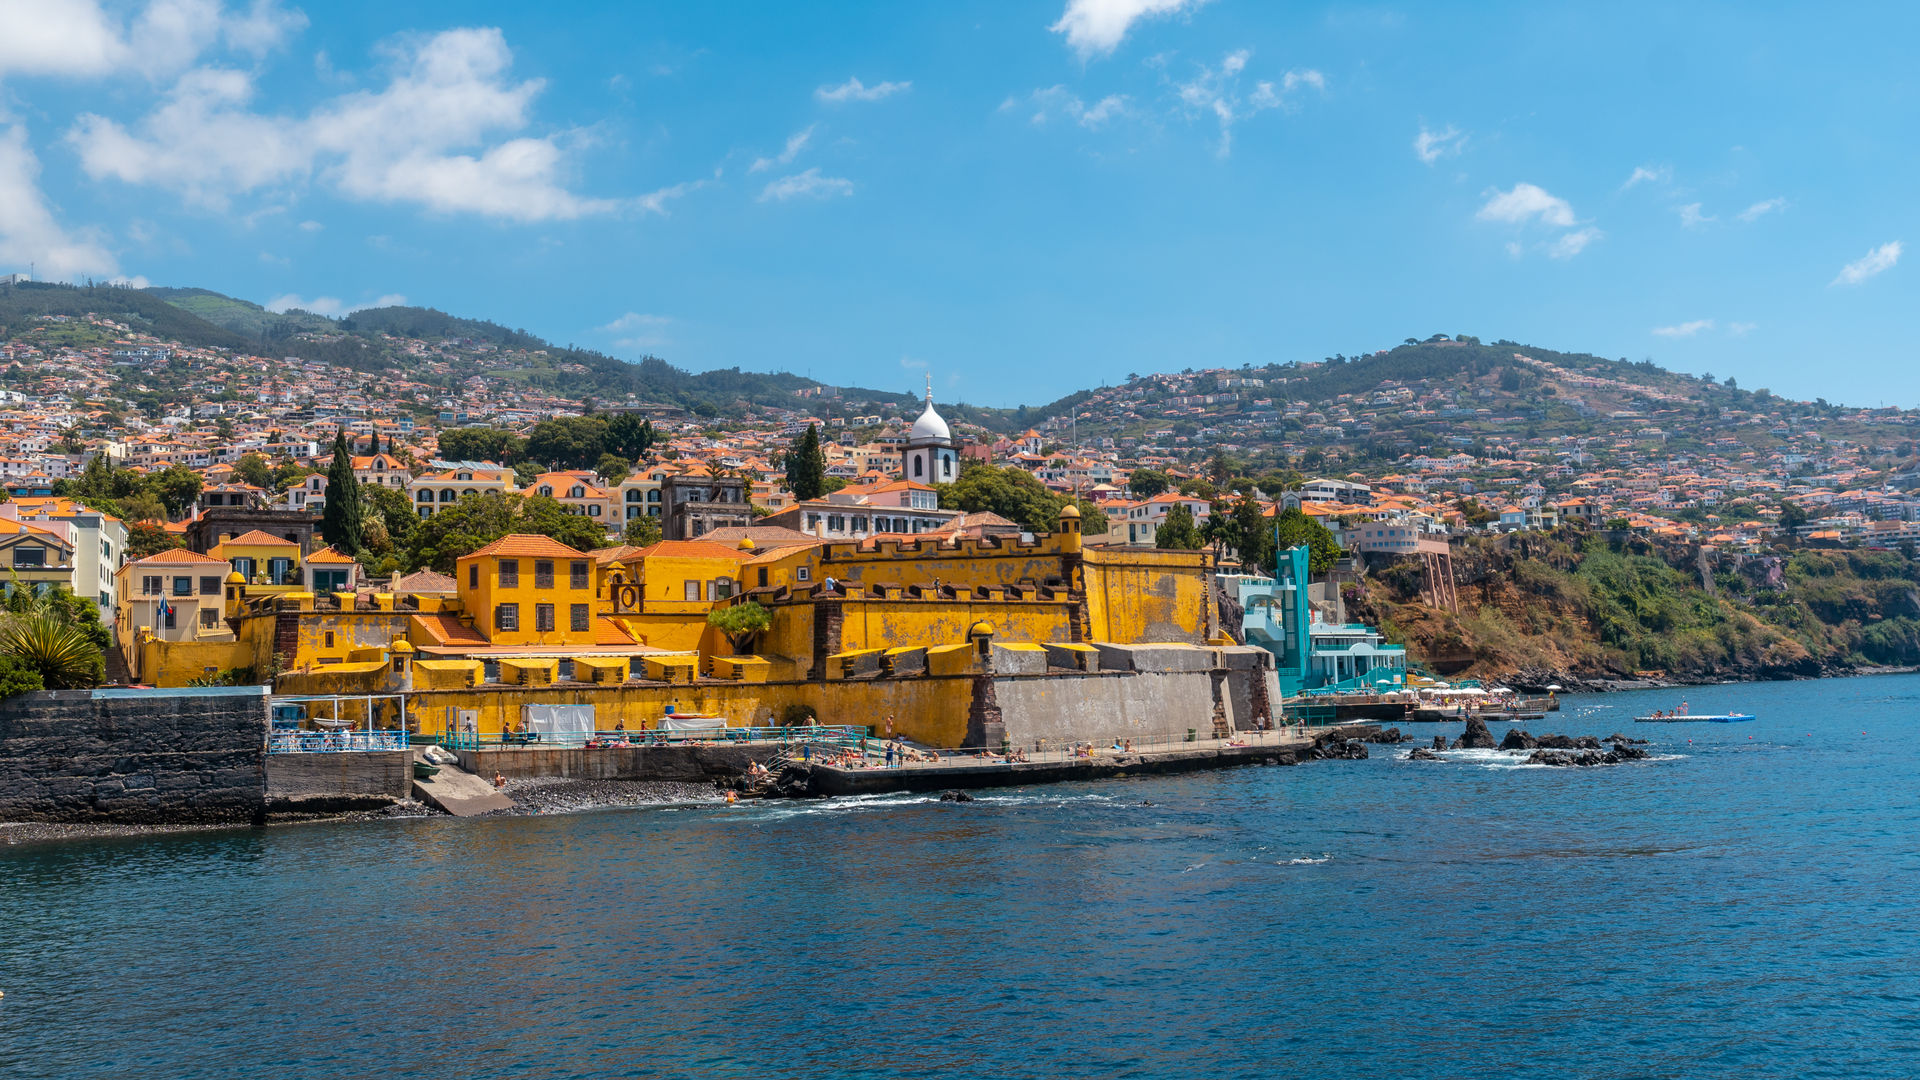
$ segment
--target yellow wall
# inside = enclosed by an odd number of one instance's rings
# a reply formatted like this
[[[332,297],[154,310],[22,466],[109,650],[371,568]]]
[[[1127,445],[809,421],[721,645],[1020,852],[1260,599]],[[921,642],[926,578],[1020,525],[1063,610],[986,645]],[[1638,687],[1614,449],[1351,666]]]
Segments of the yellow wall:
[[[1124,644],[1159,642],[1184,642],[1203,645],[1212,634],[1214,607],[1210,598],[1211,556],[1204,552],[1130,550],[1110,553],[1093,547],[1085,552],[1083,570],[1089,615],[1088,637],[1092,640]],[[1032,637],[1028,640],[1066,640],[1062,638]]]
[[[127,651],[137,680],[149,685],[167,688],[184,687],[192,680],[227,670],[252,666],[255,662],[251,649],[242,641],[211,642],[193,641],[167,641],[148,635],[139,635]]]
[[[641,585],[644,591],[642,610],[650,615],[698,616],[702,621],[714,605],[706,599],[709,584],[719,578],[732,579],[734,593],[743,592],[741,558],[728,556],[698,557],[668,556],[647,556],[626,562],[628,581]],[[685,600],[685,585],[689,580],[699,584],[699,600]]]
[[[478,729],[484,735],[498,735],[504,717],[520,725],[522,704],[595,704],[596,726],[607,731],[623,721],[628,732],[654,728],[670,703],[677,711],[725,715],[731,726],[762,726],[772,714],[775,723],[789,705],[800,704],[812,710],[819,723],[865,725],[879,733],[887,715],[894,715],[896,731],[915,742],[951,747],[963,744],[972,692],[971,676],[830,683],[706,683],[690,686],[654,687],[609,687],[572,685],[550,688],[482,688],[415,692],[407,698],[411,717],[424,734],[441,734],[446,717],[467,709],[479,712]]]
[[[594,637],[591,617],[602,612],[594,591],[595,574],[592,559],[582,554],[578,559],[558,557],[549,559],[521,556],[510,560],[518,563],[517,586],[503,586],[500,581],[500,555],[468,556],[457,561],[458,591],[467,611],[473,614],[476,628],[495,645],[592,646]],[[496,606],[506,603],[518,603],[518,629],[511,631],[496,630]],[[537,631],[536,606],[543,603],[554,605],[554,630],[544,633]],[[584,633],[571,631],[570,607],[574,604],[588,604],[588,628]],[[553,585],[546,588],[537,587],[536,563],[545,561],[553,563]],[[585,563],[587,571],[585,588],[572,588],[570,567],[573,562]],[[477,585],[472,585],[472,567],[479,566]]]

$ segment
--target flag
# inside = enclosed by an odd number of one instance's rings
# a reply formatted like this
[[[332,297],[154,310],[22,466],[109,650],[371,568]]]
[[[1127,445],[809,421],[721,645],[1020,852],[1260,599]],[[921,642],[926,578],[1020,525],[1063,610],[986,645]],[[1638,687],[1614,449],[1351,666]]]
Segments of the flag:
[[[174,610],[171,605],[167,597],[163,595],[160,600],[160,604],[159,613],[162,620],[172,618]]]

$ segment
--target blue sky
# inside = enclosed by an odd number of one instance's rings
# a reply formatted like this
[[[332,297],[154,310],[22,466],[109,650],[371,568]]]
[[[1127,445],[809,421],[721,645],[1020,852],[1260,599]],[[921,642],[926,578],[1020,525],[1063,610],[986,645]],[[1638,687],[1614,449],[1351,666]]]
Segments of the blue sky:
[[[913,390],[930,371],[940,398],[1030,405],[1134,372],[1318,358],[1445,331],[1641,359],[1793,395],[1862,404],[1920,405],[1911,341],[1915,295],[1918,9],[1911,5],[1276,4],[1246,0],[1072,0],[979,4],[536,5],[168,0],[129,4],[0,0],[0,269],[201,286],[258,301],[337,312],[393,298],[491,319],[629,358],[651,353],[683,366],[795,370],[831,382]]]

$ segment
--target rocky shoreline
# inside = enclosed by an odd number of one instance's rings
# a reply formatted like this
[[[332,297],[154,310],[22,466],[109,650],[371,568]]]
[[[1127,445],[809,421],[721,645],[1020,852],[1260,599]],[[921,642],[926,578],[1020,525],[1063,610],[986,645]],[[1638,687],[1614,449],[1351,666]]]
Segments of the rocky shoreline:
[[[439,811],[412,800],[403,800],[378,808],[333,812],[270,812],[263,823],[140,824],[79,822],[0,822],[0,847],[33,843],[240,830],[397,818],[442,816]]]

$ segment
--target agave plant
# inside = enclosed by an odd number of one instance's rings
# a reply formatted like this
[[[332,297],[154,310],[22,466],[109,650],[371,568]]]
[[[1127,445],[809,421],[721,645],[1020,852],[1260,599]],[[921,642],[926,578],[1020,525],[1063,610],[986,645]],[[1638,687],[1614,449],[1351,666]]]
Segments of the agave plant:
[[[9,617],[0,624],[0,655],[11,657],[23,665],[38,671],[45,686],[50,689],[73,689],[91,687],[99,681],[104,668],[102,653],[83,629],[51,614],[43,612]]]

